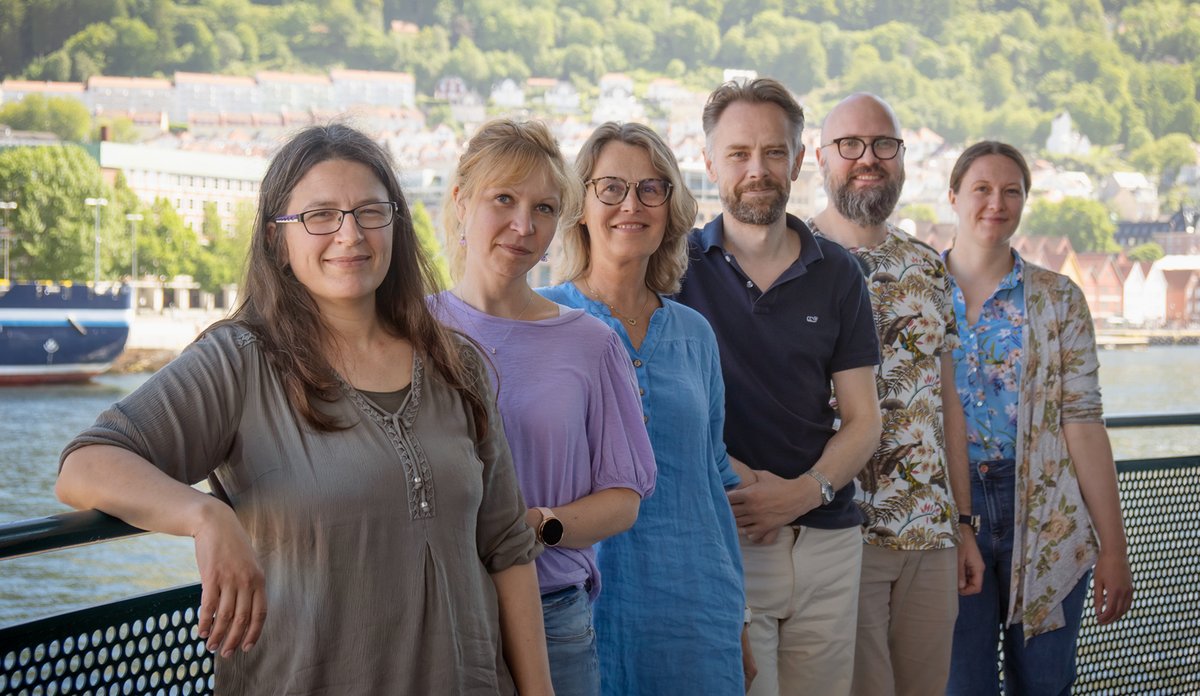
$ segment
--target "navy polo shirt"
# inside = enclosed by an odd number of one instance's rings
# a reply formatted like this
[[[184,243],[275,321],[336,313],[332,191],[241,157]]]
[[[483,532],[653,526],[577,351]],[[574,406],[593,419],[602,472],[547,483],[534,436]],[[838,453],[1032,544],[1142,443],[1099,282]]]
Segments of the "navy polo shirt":
[[[877,365],[880,360],[877,335],[863,270],[857,259],[837,243],[814,235],[800,219],[787,215],[787,228],[801,239],[800,257],[764,292],[743,273],[735,257],[725,251],[722,215],[689,235],[689,265],[678,300],[704,314],[716,332],[726,389],[725,439],[729,453],[755,469],[763,469],[790,480],[812,468],[834,433],[834,411],[830,404],[833,373],[849,369]],[[835,500],[798,518],[794,523],[824,529],[843,529],[863,524],[863,515],[853,499],[853,481],[836,492]]]

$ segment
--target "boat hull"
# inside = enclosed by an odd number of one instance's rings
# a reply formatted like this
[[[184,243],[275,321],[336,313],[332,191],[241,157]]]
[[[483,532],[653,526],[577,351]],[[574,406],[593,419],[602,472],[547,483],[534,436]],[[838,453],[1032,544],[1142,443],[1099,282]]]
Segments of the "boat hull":
[[[129,288],[115,286],[94,294],[90,288],[81,287],[16,284],[0,291],[0,385],[30,384],[87,380],[108,370],[123,350],[128,337],[133,314]]]

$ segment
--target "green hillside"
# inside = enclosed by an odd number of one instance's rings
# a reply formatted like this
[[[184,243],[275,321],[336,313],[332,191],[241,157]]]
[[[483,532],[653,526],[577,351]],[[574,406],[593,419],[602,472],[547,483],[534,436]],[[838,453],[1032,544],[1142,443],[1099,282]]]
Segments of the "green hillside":
[[[988,135],[1027,145],[1043,140],[1051,118],[1065,108],[1094,144],[1144,152],[1169,133],[1200,141],[1200,4],[1175,0],[841,0],[676,0],[670,3],[633,3],[611,0],[334,0],[327,2],[253,3],[245,0],[0,0],[0,76],[49,80],[83,80],[92,75],[169,76],[176,70],[245,74],[264,69],[304,71],[343,67],[413,72],[424,95],[442,75],[456,74],[483,91],[500,78],[562,77],[588,89],[607,71],[626,71],[642,84],[656,76],[672,77],[704,90],[719,82],[722,68],[750,69],[782,79],[820,114],[831,100],[852,91],[869,90],[892,100],[905,124],[929,126],[953,142]]]

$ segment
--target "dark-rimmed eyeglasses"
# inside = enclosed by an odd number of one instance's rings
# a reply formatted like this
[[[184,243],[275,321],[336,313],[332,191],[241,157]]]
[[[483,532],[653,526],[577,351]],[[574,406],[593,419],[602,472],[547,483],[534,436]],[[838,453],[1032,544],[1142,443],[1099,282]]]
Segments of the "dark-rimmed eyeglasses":
[[[278,224],[300,222],[310,235],[326,235],[335,233],[341,228],[346,214],[352,214],[360,229],[373,229],[385,227],[392,223],[397,209],[397,203],[390,201],[363,204],[351,210],[345,210],[330,208],[314,209],[295,214],[279,216],[272,220]]]
[[[621,204],[627,198],[630,188],[634,190],[638,200],[646,207],[657,207],[663,205],[671,196],[673,186],[668,180],[655,178],[644,179],[636,182],[629,182],[616,177],[598,177],[585,181],[585,187],[591,185],[598,200],[607,205],[613,206]]]
[[[847,137],[837,138],[826,144],[821,146],[822,148],[836,145],[840,156],[847,160],[859,160],[866,152],[867,144],[861,137]],[[876,159],[881,160],[889,160],[895,158],[904,144],[902,139],[885,136],[873,138],[870,144],[871,149]]]

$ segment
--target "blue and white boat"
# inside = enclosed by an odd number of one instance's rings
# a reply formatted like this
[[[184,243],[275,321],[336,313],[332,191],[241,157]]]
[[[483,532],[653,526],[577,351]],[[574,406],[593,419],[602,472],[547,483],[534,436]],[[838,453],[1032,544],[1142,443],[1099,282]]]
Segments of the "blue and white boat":
[[[101,285],[96,289],[68,284],[8,283],[0,280],[0,385],[45,383],[85,380],[108,370],[125,347],[133,317],[132,295],[129,287],[121,284]]]

